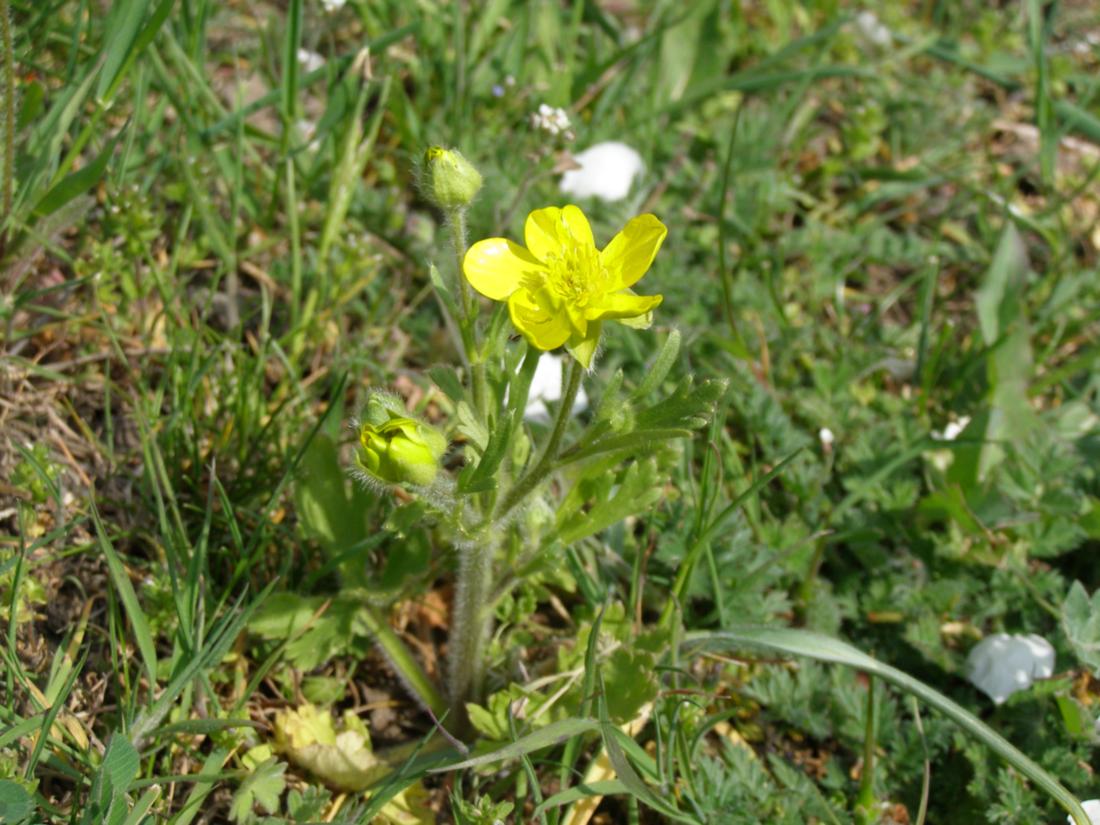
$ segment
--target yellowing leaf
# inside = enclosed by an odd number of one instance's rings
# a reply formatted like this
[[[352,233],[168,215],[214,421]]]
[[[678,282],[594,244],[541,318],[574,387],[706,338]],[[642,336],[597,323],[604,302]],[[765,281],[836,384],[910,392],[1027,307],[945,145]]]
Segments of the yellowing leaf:
[[[277,713],[274,722],[276,750],[286,756],[294,765],[307,771],[333,788],[346,791],[363,791],[391,772],[391,766],[372,752],[368,729],[354,713],[345,711],[339,728],[329,712],[307,703],[296,709],[288,709]],[[418,781],[392,797],[372,821],[384,825],[435,825],[435,813],[427,806],[427,792]]]

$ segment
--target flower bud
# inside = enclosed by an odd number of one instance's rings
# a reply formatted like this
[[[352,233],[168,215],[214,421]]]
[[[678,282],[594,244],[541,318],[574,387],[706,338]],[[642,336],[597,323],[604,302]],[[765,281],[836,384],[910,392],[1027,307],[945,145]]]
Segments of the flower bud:
[[[466,160],[459,151],[433,146],[426,151],[424,160],[426,192],[427,196],[441,209],[448,210],[468,205],[473,199],[482,186],[482,177],[475,167]]]
[[[438,473],[440,459],[446,450],[447,442],[443,435],[433,427],[407,417],[391,417],[377,425],[369,420],[361,424],[359,434],[360,448],[355,457],[359,467],[371,476],[387,484],[410,483],[423,486],[431,483]]]

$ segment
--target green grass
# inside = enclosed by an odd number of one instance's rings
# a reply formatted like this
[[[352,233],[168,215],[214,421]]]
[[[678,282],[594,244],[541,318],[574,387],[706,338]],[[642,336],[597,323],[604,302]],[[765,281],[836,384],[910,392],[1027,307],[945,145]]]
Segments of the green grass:
[[[1058,783],[1079,799],[1099,797],[1097,743],[1099,467],[1100,199],[1100,26],[1085,4],[892,3],[877,11],[895,39],[884,49],[860,36],[855,7],[828,1],[676,4],[361,2],[329,15],[320,4],[5,2],[12,24],[3,62],[0,264],[0,820],[66,823],[314,822],[568,822],[593,793],[607,822],[899,822],[903,821],[1022,823],[1062,821]],[[587,390],[596,408],[616,374],[645,401],[689,377],[730,381],[711,423],[628,474],[583,477],[584,499],[548,500],[553,508],[652,502],[641,514],[569,528],[533,561],[516,540],[501,551],[527,565],[506,583],[489,652],[489,693],[460,752],[425,711],[439,699],[455,564],[446,533],[416,500],[358,489],[347,477],[352,420],[374,387],[392,388],[418,414],[449,428],[458,415],[439,367],[460,359],[428,272],[456,277],[450,234],[419,188],[419,161],[429,144],[457,146],[486,180],[467,217],[470,239],[520,235],[528,210],[560,203],[556,153],[611,138],[637,147],[648,168],[625,202],[584,204],[601,245],[635,213],[654,211],[670,234],[642,290],[665,295],[651,330],[608,329]],[[381,765],[367,793],[328,787],[290,753],[284,732],[305,701],[362,719]],[[1057,649],[1056,674],[996,708],[964,679],[966,653],[983,634],[1040,633]],[[569,109],[575,144],[533,130],[527,118],[543,102]],[[843,638],[853,647],[812,647],[789,627]],[[645,381],[663,344],[674,340],[667,379]],[[966,416],[971,423],[952,443],[932,435]],[[298,65],[299,48],[325,56],[315,71]]]

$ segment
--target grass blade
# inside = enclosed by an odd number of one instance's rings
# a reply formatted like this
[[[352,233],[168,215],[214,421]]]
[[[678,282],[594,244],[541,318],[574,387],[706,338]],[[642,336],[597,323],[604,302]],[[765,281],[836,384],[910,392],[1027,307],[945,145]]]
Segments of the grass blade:
[[[150,691],[155,688],[157,681],[157,659],[154,641],[146,616],[141,608],[131,582],[121,561],[105,531],[97,509],[93,503],[92,514],[99,545],[106,559],[112,581],[127,613],[149,682]]]

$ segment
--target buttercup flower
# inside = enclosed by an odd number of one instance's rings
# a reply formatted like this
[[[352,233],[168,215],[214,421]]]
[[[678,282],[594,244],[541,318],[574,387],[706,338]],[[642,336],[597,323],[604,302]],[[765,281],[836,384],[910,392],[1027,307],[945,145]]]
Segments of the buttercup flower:
[[[570,204],[564,208],[550,207],[532,211],[525,222],[525,248],[505,238],[491,238],[477,242],[467,251],[463,265],[465,277],[475,290],[492,300],[507,301],[512,324],[539,350],[552,350],[564,345],[582,366],[589,368],[596,350],[604,320],[616,320],[635,328],[647,328],[651,322],[651,311],[661,303],[663,295],[639,296],[630,289],[648,270],[668,231],[663,223],[650,213],[631,219],[603,250],[597,250],[588,220],[580,209]]]

